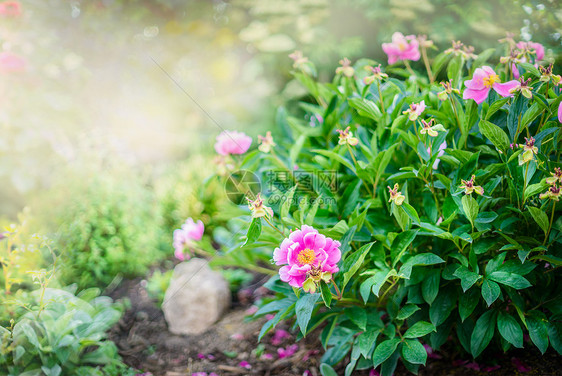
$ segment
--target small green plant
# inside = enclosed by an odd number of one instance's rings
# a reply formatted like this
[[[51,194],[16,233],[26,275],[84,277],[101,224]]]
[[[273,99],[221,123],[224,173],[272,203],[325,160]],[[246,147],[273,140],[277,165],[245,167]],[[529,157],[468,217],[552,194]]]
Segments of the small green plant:
[[[173,275],[173,270],[169,270],[165,272],[161,272],[160,270],[155,270],[152,274],[148,279],[146,283],[146,289],[148,294],[151,299],[155,299],[160,306],[162,304],[166,291],[169,287],[170,281]]]
[[[240,289],[244,285],[250,283],[253,279],[253,274],[249,273],[242,269],[222,269],[220,271],[223,276],[229,284],[231,291],[234,292]]]
[[[117,322],[121,314],[119,307],[113,304],[110,298],[100,296],[97,289],[83,290],[78,296],[70,291],[50,288],[44,287],[34,292],[35,304],[29,312],[11,322],[9,327],[0,327],[0,372],[5,375],[45,375],[49,376],[68,375],[93,375],[108,376],[133,375],[136,373],[121,362],[115,344],[107,339],[106,333],[112,325]]]
[[[96,173],[101,167],[94,165],[89,172],[84,166],[84,172],[77,166],[78,171],[71,170],[65,179],[65,186],[56,186],[43,197],[43,202],[48,202],[49,208],[44,211],[50,215],[42,219],[56,235],[53,237],[56,248],[60,251],[61,263],[59,278],[62,284],[76,283],[80,289],[94,286],[107,287],[115,278],[141,275],[147,271],[147,267],[164,257],[164,252],[160,251],[158,242],[161,222],[153,192],[143,183],[142,177],[121,167],[107,167],[103,174]]]

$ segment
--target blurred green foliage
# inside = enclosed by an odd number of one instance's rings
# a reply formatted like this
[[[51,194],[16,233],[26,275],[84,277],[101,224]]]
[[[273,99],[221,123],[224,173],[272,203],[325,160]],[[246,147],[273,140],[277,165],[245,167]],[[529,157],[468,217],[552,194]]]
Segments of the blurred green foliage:
[[[71,168],[59,177],[60,183],[44,194],[37,202],[36,207],[48,207],[41,219],[55,235],[54,240],[61,257],[60,279],[62,284],[77,283],[80,288],[95,286],[106,287],[117,276],[131,277],[144,274],[149,266],[166,256],[159,249],[159,241],[161,220],[153,191],[144,182],[143,177],[124,166],[116,166],[110,163],[97,165],[95,163],[77,162],[78,168]]]

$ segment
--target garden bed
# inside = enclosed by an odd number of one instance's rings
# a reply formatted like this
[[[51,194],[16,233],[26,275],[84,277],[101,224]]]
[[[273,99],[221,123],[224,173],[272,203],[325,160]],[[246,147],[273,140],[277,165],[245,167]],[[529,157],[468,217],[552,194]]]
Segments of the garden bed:
[[[220,375],[266,375],[285,376],[304,375],[308,369],[311,376],[321,375],[318,370],[323,350],[317,336],[311,335],[297,343],[299,348],[293,355],[280,359],[276,349],[285,349],[295,343],[293,336],[286,338],[277,346],[271,344],[273,335],[266,336],[262,342],[265,346],[264,352],[272,355],[273,359],[258,359],[254,351],[257,347],[259,331],[267,318],[250,321],[246,319],[252,306],[251,298],[239,300],[236,296],[232,306],[222,319],[201,335],[175,335],[169,332],[162,310],[148,295],[142,278],[124,281],[111,295],[114,299],[130,299],[131,305],[111,331],[110,337],[117,345],[125,363],[137,369],[149,372],[156,376],[189,376],[197,372],[216,373]],[[511,375],[561,375],[562,356],[551,350],[543,355],[534,347],[512,350],[507,353],[491,352],[485,354],[475,363],[464,355],[449,341],[438,355],[440,359],[430,357],[425,368],[420,369],[420,376],[441,376],[452,375],[467,376],[488,374],[496,376]],[[260,278],[256,278],[252,286],[248,286],[242,291],[262,292]],[[412,375],[400,364],[395,372],[395,376]],[[356,371],[353,375],[365,376],[370,375],[368,371]],[[244,361],[251,365],[251,369],[242,368],[240,364]],[[283,323],[279,328],[288,331],[289,327]],[[344,370],[342,366],[335,370],[343,375]]]

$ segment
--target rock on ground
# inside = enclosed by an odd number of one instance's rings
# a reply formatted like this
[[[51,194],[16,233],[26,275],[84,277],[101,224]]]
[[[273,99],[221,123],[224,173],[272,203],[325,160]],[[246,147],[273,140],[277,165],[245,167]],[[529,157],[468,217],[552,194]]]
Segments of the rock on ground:
[[[170,332],[177,334],[199,334],[205,331],[220,318],[223,313],[229,306],[231,297],[228,283],[221,274],[210,269],[206,260],[196,258],[179,264],[175,267],[173,276],[166,292],[162,307]]]

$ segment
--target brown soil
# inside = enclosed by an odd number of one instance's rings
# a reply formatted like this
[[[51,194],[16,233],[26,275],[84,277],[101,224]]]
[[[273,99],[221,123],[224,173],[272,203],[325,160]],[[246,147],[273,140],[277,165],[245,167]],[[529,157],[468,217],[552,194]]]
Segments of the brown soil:
[[[291,357],[280,359],[277,354],[277,347],[285,348],[294,343],[294,337],[284,339],[280,346],[272,346],[270,334],[261,341],[265,346],[265,352],[273,355],[272,359],[257,358],[254,351],[258,345],[257,338],[261,327],[266,319],[251,321],[247,320],[245,311],[252,305],[247,295],[234,297],[233,305],[223,318],[202,335],[180,336],[169,333],[163,314],[158,305],[149,298],[140,279],[125,281],[111,296],[116,299],[123,298],[130,298],[131,306],[111,332],[109,337],[116,343],[125,362],[131,366],[144,372],[150,372],[156,376],[189,376],[196,372],[215,372],[218,376],[241,375],[301,376],[308,369],[311,376],[319,376],[318,366],[322,351],[321,345],[310,336],[298,342],[299,350]],[[420,376],[458,376],[489,375],[493,376],[536,375],[542,376],[553,375],[562,375],[562,357],[550,349],[545,355],[541,355],[530,343],[528,349],[511,351],[507,354],[490,352],[477,360],[481,371],[474,370],[470,364],[458,364],[463,362],[470,363],[470,358],[455,351],[452,346],[445,346],[440,353],[443,359],[428,359],[427,366],[420,369]],[[398,376],[412,375],[400,363],[394,375]],[[520,372],[514,363],[518,361],[530,371]],[[369,371],[355,371],[354,375],[367,376]],[[251,365],[250,369],[241,368],[240,363],[245,361]],[[497,365],[501,366],[498,370],[489,371],[484,368]],[[337,369],[338,375],[343,375],[344,367]],[[289,330],[286,324],[281,324],[280,328]],[[200,355],[205,355],[206,359],[200,359]],[[253,291],[251,287],[243,291]],[[260,286],[256,284],[253,289]]]

